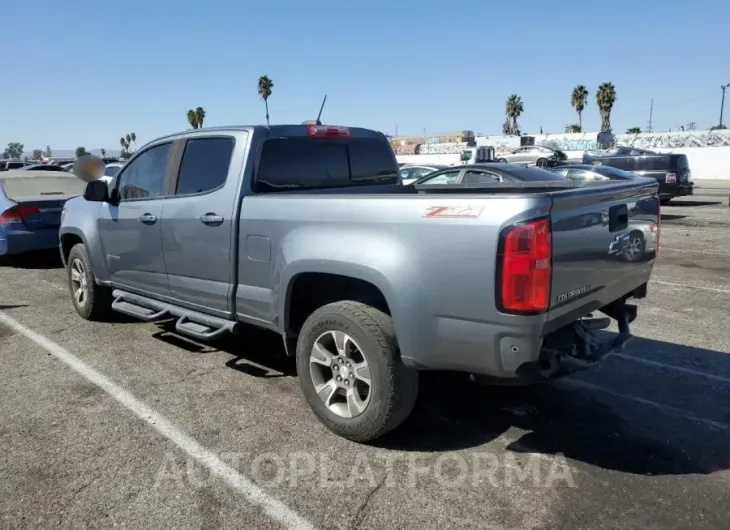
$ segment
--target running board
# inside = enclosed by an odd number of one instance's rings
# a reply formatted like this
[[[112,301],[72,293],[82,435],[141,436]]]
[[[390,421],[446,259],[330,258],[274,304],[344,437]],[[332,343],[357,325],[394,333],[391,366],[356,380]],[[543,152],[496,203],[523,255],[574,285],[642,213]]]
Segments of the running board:
[[[175,325],[175,330],[179,333],[201,341],[208,341],[216,339],[229,333],[234,334],[238,332],[239,323],[152,299],[124,291],[114,290],[112,294],[113,298],[112,309],[147,322],[151,322],[173,317],[178,319]]]

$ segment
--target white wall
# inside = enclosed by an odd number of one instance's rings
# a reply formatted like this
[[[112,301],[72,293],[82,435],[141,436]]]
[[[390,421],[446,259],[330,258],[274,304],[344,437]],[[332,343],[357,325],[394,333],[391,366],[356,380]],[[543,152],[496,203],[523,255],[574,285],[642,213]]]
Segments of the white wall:
[[[679,153],[687,155],[693,179],[730,180],[730,146],[722,147],[701,147],[679,148],[654,148],[655,151],[665,153]],[[398,162],[402,163],[423,164],[460,164],[460,154],[425,154],[423,155],[397,155]],[[566,155],[571,159],[581,159],[584,151],[566,151]]]

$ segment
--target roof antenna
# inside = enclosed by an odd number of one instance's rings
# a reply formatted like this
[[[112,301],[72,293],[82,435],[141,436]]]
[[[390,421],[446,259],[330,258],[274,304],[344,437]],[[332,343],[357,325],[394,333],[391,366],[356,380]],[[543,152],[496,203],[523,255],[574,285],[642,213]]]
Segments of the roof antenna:
[[[325,103],[326,103],[327,95],[325,94],[321,105],[319,113],[317,117],[316,124],[318,125],[322,125],[321,121],[320,120]]]

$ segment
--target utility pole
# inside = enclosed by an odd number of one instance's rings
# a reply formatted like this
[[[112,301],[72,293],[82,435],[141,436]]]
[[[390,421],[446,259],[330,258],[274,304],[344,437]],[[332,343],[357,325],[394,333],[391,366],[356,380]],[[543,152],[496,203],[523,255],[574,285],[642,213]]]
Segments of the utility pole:
[[[696,122],[695,122],[692,121],[687,124],[687,129],[690,131],[694,131],[696,127]]]
[[[649,119],[647,125],[646,132],[650,133],[653,132],[653,98],[651,101]]]
[[[727,84],[722,86],[721,85],[722,94],[719,125],[721,129],[722,128],[723,122],[723,114],[724,106],[725,92],[728,87],[730,87],[730,83]]]

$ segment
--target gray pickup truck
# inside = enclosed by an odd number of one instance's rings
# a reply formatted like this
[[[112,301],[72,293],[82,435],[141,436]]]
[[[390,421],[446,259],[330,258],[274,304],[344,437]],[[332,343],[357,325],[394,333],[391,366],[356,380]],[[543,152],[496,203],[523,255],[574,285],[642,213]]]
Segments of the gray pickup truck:
[[[543,170],[498,164],[464,170],[482,172],[474,184],[400,186],[397,162],[385,136],[367,129],[316,125],[280,125],[198,129],[160,138],[140,148],[110,183],[82,172],[101,165],[77,162],[76,175],[88,182],[84,194],[65,203],[60,230],[60,246],[75,309],[86,320],[105,320],[113,310],[148,322],[175,319],[176,332],[203,341],[239,332],[246,324],[268,329],[282,336],[287,355],[295,355],[301,390],[317,417],[336,434],[364,443],[401,425],[415,406],[419,370],[458,371],[491,382],[539,382],[589,365],[624,345],[637,309],[626,300],[645,296],[658,246],[659,208],[655,179],[581,184]],[[623,259],[623,242],[633,229],[648,237],[640,259]],[[604,328],[617,319],[619,333],[601,341],[594,330]]]

